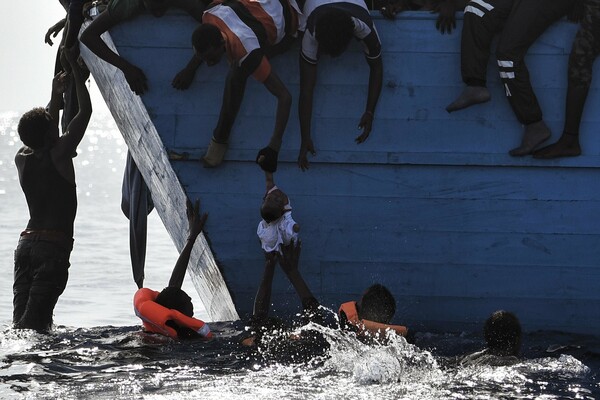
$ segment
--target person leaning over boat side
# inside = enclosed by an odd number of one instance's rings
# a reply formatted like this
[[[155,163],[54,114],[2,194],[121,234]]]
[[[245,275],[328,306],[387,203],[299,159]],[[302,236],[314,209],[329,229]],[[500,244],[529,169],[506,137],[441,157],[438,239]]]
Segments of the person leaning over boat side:
[[[400,13],[404,11],[429,11],[433,13],[437,12],[438,16],[436,23],[436,28],[443,34],[448,33],[449,35],[456,26],[456,19],[455,14],[459,11],[463,11],[468,1],[464,0],[389,0],[385,5],[381,6],[380,11],[383,16],[389,19],[394,19]]]
[[[295,0],[229,0],[213,3],[204,13],[201,26],[196,29],[192,36],[192,43],[196,59],[200,62],[205,61],[208,66],[217,65],[225,53],[230,64],[230,68],[225,85],[222,104],[218,122],[203,160],[205,167],[215,167],[221,164],[227,149],[229,137],[243,98],[247,79],[250,75],[263,84],[270,93],[277,98],[277,105],[274,128],[269,144],[259,151],[256,160],[263,170],[270,172],[276,172],[278,154],[289,116],[292,100],[291,95],[267,59],[288,49],[297,36],[298,18],[299,10]],[[193,58],[188,65],[193,64]]]
[[[137,316],[142,319],[145,330],[150,332],[157,333],[177,339],[205,338],[209,339],[213,337],[207,324],[200,320],[193,317],[193,305],[190,297],[181,289],[193,247],[205,224],[208,214],[199,212],[199,200],[193,205],[188,200],[187,213],[189,228],[187,241],[178,258],[173,270],[167,287],[160,292],[145,288],[138,289],[134,296],[134,310]]]
[[[100,58],[118,68],[122,71],[132,91],[139,95],[143,94],[148,89],[146,77],[142,70],[111,50],[102,39],[101,35],[119,23],[135,17],[145,12],[151,13],[154,17],[162,17],[170,7],[183,9],[200,22],[206,4],[199,0],[111,0],[106,10],[96,17],[92,22],[82,33],[80,38],[81,42]]]
[[[519,360],[521,345],[522,330],[518,318],[512,313],[502,310],[497,310],[485,322],[483,331],[486,344],[486,348],[478,352],[466,356],[460,361],[460,365],[465,366],[486,365],[499,366],[516,364]]]
[[[77,206],[75,175],[72,157],[87,128],[92,111],[90,97],[85,84],[86,79],[77,61],[78,50],[68,48],[65,52],[72,71],[77,93],[78,113],[70,122],[65,133],[59,137],[59,104],[67,77],[65,73],[57,74],[53,80],[51,100],[47,109],[35,108],[23,115],[18,123],[18,133],[25,146],[18,150],[15,160],[20,184],[25,195],[29,210],[30,218],[26,228],[21,234],[15,254],[13,293],[13,323],[15,328],[47,331],[52,325],[54,306],[65,288],[68,278],[69,259],[73,244],[73,227]]]
[[[380,40],[368,10],[363,0],[306,0],[303,9],[303,22],[300,28],[304,32],[300,55],[300,92],[298,108],[301,134],[301,146],[298,158],[298,165],[303,171],[309,168],[307,153],[316,154],[311,135],[311,124],[313,104],[313,97],[317,74],[317,62],[320,54],[328,54],[334,57],[341,55],[346,49],[352,37],[362,42],[365,48],[365,56],[370,70],[367,100],[365,110],[360,119],[358,127],[364,131],[354,140],[358,143],[363,143],[368,137],[371,131],[376,106],[382,89],[383,69]]]
[[[577,156],[581,154],[581,149],[579,141],[579,130],[582,116],[592,79],[593,69],[593,64],[600,52],[600,0],[582,0],[583,14],[580,27],[573,42],[569,60],[565,120],[563,133],[557,142],[535,152],[533,158],[549,159],[561,157]]]

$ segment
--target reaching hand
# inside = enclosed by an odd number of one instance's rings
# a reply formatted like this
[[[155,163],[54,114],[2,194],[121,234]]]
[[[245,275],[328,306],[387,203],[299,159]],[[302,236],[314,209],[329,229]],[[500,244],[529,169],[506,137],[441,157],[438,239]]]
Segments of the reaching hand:
[[[178,72],[174,78],[172,82],[172,87],[178,90],[185,90],[190,87],[192,82],[195,75],[195,70],[187,69],[189,68],[185,68]]]
[[[202,231],[208,216],[207,213],[200,214],[199,209],[199,200],[196,200],[193,206],[191,202],[188,198],[187,205],[187,215],[189,227],[188,237],[195,239]]]
[[[273,251],[271,252],[264,252],[266,264],[269,266],[274,266],[277,262],[279,257],[279,253],[277,251]]]
[[[383,16],[388,19],[395,19],[396,15],[404,10],[403,3],[401,0],[393,0],[389,2],[388,3],[388,4],[381,7],[380,11]]]
[[[145,75],[141,69],[133,65],[128,63],[126,67],[123,70],[124,75],[130,87],[133,92],[139,95],[143,94],[147,89],[147,80]]]
[[[302,141],[300,150],[298,158],[298,164],[302,171],[309,169],[309,164],[307,155],[309,151],[314,157],[316,154],[312,140],[313,139],[308,139]]]
[[[66,19],[63,19],[48,29],[48,30],[45,36],[45,43],[49,44],[51,47],[53,44],[53,42],[51,38],[52,37],[56,38],[58,34],[64,27],[66,23]]]
[[[279,257],[279,261],[282,269],[287,273],[292,272],[298,270],[298,267],[302,244],[300,238],[296,242],[292,241],[289,245],[281,247],[282,253]]]
[[[359,129],[363,129],[363,133],[356,138],[355,142],[359,144],[367,140],[369,136],[372,129],[373,113],[367,110],[362,116],[359,125],[358,124]]]
[[[256,162],[261,168],[263,170],[267,172],[272,173],[276,172],[277,168],[278,156],[278,152],[267,146],[259,151],[256,158]]]
[[[54,76],[52,83],[52,92],[55,94],[62,95],[65,91],[67,86],[69,73],[62,71],[61,71]]]
[[[436,22],[436,28],[443,34],[447,33],[450,34],[452,29],[456,29],[456,25],[455,12],[456,12],[455,5],[453,0],[445,0],[438,4],[432,12],[439,12],[438,18]]]

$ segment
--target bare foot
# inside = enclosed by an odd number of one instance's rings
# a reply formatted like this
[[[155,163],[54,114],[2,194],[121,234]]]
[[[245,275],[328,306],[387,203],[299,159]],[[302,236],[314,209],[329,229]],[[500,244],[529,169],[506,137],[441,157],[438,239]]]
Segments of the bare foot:
[[[557,142],[534,152],[532,157],[539,159],[550,159],[564,157],[570,157],[579,156],[581,153],[581,149],[578,135],[564,132],[563,133]]]
[[[446,107],[446,111],[450,113],[451,112],[460,110],[476,104],[483,103],[489,101],[491,97],[489,90],[485,87],[481,86],[467,86],[464,90],[459,96],[456,100]]]
[[[523,156],[531,154],[535,148],[551,137],[551,132],[543,120],[538,122],[527,125],[520,146],[509,151],[510,156]]]

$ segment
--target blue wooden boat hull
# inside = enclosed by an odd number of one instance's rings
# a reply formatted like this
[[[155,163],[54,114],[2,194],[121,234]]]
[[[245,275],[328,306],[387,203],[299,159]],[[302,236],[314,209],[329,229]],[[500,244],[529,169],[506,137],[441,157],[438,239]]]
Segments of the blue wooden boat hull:
[[[526,330],[545,329],[595,334],[600,326],[600,242],[598,169],[599,153],[598,84],[592,87],[581,131],[584,155],[576,158],[547,161],[511,157],[506,153],[520,142],[522,129],[513,116],[491,60],[488,79],[493,98],[489,103],[449,115],[444,109],[464,88],[460,77],[460,30],[450,35],[439,35],[432,15],[413,11],[392,22],[374,16],[383,43],[384,85],[372,133],[366,144],[354,143],[366,99],[368,68],[358,44],[337,59],[325,58],[320,62],[313,118],[313,138],[317,150],[309,171],[302,173],[296,164],[300,136],[297,116],[298,70],[298,46],[273,61],[273,66],[295,97],[275,180],[291,197],[294,218],[301,226],[303,275],[321,304],[336,309],[341,302],[357,299],[367,286],[378,281],[389,287],[399,303],[395,321],[420,330],[476,330],[493,310],[505,309],[517,312]],[[207,240],[195,246],[190,273],[212,320],[227,320],[250,315],[265,261],[256,234],[265,176],[254,162],[257,150],[268,142],[274,122],[275,100],[260,84],[251,81],[234,127],[225,161],[219,168],[205,169],[198,160],[206,149],[218,117],[227,65],[200,68],[190,89],[182,92],[171,88],[171,80],[191,56],[190,34],[197,24],[187,15],[174,13],[158,20],[146,15],[116,27],[110,33],[120,54],[144,70],[149,80],[149,91],[140,98],[130,92],[121,73],[84,50],[84,55],[118,125],[151,188],[161,217],[179,249],[184,244],[187,227],[183,206],[185,197],[199,198],[210,215],[205,231]],[[555,141],[562,130],[568,55],[577,26],[564,21],[555,25],[531,48],[527,60],[534,86]],[[301,304],[280,270],[273,287],[273,314],[284,315],[298,311]],[[189,154],[188,160],[169,160],[168,153]]]

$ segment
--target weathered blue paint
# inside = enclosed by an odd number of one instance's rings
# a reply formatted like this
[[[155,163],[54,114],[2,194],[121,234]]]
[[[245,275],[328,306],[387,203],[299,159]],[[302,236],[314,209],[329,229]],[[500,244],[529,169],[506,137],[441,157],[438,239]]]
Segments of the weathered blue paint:
[[[597,184],[600,146],[596,136],[600,123],[598,85],[593,85],[581,131],[584,155],[570,159],[547,161],[509,157],[507,151],[519,143],[522,130],[509,108],[491,59],[489,73],[492,102],[449,115],[444,109],[462,90],[459,60],[460,30],[450,35],[439,35],[432,15],[414,11],[392,22],[375,17],[384,48],[384,86],[371,136],[363,145],[353,143],[366,99],[368,69],[358,45],[339,58],[320,60],[313,118],[313,138],[317,150],[309,171],[302,173],[295,164],[300,139],[297,115],[298,71],[298,47],[273,61],[273,66],[294,95],[294,105],[284,140],[276,181],[291,198],[303,243],[301,266],[305,278],[322,304],[335,308],[341,302],[357,298],[368,285],[379,281],[390,288],[398,300],[397,322],[426,330],[471,329],[478,326],[495,309],[504,308],[518,313],[526,330],[543,329],[595,333],[600,327],[600,223],[600,190]],[[264,191],[264,176],[254,162],[256,151],[267,143],[273,127],[275,100],[261,85],[250,81],[223,166],[205,170],[198,161],[210,139],[219,112],[226,66],[201,67],[189,91],[172,90],[170,82],[191,56],[190,37],[196,23],[182,14],[171,14],[159,20],[145,15],[114,29],[111,34],[120,53],[145,71],[151,89],[141,98],[166,150],[189,153],[190,160],[171,163],[180,184],[190,198],[199,198],[210,215],[205,232],[240,316],[249,315],[264,263],[255,230],[260,218],[258,210]],[[562,21],[551,28],[531,49],[527,59],[536,91],[555,140],[561,132],[564,112],[567,60],[576,26]],[[299,301],[279,270],[273,288],[273,312],[282,314],[298,310]],[[170,214],[166,209],[161,216],[178,245],[182,223],[169,226]],[[154,174],[153,184],[169,192],[178,182],[164,182]],[[151,149],[138,152],[137,164],[149,162],[155,150]],[[196,277],[205,267],[199,262],[191,268]],[[114,114],[128,112],[112,106],[114,99],[106,98]],[[210,288],[198,291],[210,304]],[[128,138],[127,123],[119,127]],[[143,134],[135,144],[145,147]],[[216,310],[211,314],[215,320],[222,316]]]

